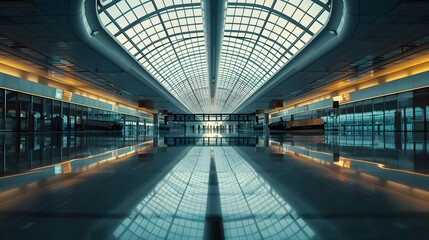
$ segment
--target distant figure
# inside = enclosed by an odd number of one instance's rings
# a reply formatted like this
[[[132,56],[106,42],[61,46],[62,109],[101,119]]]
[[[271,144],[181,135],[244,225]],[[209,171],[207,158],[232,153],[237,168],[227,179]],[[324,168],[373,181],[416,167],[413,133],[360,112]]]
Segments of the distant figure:
[[[282,116],[281,118],[280,116],[280,121],[278,122],[283,122]]]

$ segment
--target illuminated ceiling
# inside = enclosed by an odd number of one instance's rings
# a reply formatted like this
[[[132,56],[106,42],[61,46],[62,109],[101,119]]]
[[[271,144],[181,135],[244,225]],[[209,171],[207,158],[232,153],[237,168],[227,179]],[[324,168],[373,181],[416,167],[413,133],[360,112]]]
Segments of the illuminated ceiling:
[[[105,28],[141,65],[149,73],[193,113],[231,113],[270,79],[292,59],[323,27],[328,22],[331,5],[329,0],[232,0],[228,1],[214,0],[105,0],[99,3],[99,13],[100,21]],[[224,6],[220,11],[216,6]]]

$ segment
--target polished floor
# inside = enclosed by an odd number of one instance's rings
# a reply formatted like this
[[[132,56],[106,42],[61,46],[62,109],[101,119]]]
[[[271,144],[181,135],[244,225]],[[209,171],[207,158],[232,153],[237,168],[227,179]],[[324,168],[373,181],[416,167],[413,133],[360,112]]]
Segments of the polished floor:
[[[249,132],[229,133],[228,132],[160,133],[153,136],[138,136],[95,132],[83,133],[47,133],[33,134],[0,133],[0,175],[0,239],[382,239],[427,239],[429,222],[429,160],[427,135],[420,133],[375,133],[368,134],[346,133],[265,135],[261,132]]]

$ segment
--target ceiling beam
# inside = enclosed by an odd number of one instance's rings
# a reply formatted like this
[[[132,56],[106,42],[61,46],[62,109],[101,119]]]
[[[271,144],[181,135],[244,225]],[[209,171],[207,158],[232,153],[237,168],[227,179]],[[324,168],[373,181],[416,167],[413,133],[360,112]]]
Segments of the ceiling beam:
[[[225,18],[226,0],[203,0],[202,4],[204,21],[204,28],[206,40],[207,55],[208,63],[209,84],[210,88],[211,100],[211,108],[213,112],[214,97],[216,92],[217,82],[217,77],[221,51]]]

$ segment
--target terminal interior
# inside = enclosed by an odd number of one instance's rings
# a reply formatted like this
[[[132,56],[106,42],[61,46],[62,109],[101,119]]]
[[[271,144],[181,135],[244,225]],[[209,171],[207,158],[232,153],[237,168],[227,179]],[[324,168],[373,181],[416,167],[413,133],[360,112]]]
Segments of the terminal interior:
[[[399,0],[357,1],[337,0],[119,0],[0,0],[0,239],[364,239],[426,239],[429,219],[429,1]]]

